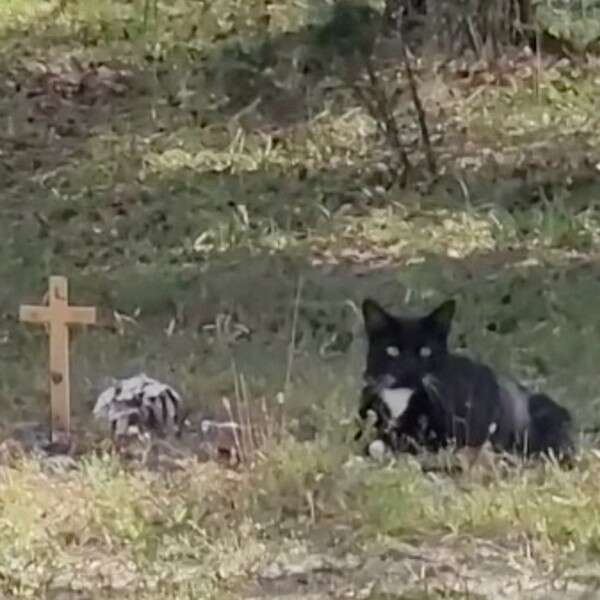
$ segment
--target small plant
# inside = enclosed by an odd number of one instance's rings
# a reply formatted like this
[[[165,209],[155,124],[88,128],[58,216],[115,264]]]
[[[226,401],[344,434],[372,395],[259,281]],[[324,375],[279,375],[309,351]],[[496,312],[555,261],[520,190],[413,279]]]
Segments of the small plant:
[[[156,23],[158,19],[158,0],[144,0],[143,15],[143,24],[144,28],[147,28],[149,24],[151,19]]]
[[[396,96],[400,90],[390,93],[385,79],[379,72],[373,57],[373,53],[383,30],[381,16],[368,6],[347,2],[337,2],[334,7],[330,21],[319,30],[316,39],[316,44],[341,62],[347,83],[373,119],[395,158],[395,163],[390,170],[394,174],[399,173],[400,184],[405,185],[411,171],[412,167],[395,114]],[[402,59],[412,101],[415,109],[425,151],[427,166],[431,175],[435,176],[437,170],[429,133],[425,111],[421,101],[406,44],[401,40]],[[359,81],[363,75],[367,83]]]

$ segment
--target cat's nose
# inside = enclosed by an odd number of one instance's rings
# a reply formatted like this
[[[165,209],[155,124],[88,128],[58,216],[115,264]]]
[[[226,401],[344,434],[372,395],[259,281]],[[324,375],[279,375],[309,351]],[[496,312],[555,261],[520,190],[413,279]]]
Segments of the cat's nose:
[[[393,375],[389,374],[385,374],[380,378],[379,383],[380,388],[386,389],[390,389],[391,388],[395,385],[396,381],[396,379]]]
[[[366,385],[369,386],[375,386],[376,384],[376,379],[372,376],[366,371],[364,371],[362,377],[363,375],[363,380]]]
[[[396,377],[390,374],[384,374],[377,377],[370,376],[365,374],[364,379],[366,386],[371,389],[375,392],[379,392],[384,389],[389,389],[393,388],[396,382]]]

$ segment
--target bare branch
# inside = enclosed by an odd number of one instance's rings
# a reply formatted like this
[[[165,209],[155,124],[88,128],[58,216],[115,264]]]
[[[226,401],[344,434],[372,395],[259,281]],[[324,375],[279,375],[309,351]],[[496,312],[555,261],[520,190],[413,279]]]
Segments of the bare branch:
[[[428,168],[432,176],[436,176],[437,170],[436,163],[428,128],[425,110],[419,96],[416,81],[411,67],[407,49],[403,38],[401,41],[401,48],[403,60],[412,98],[416,111],[425,151]]]

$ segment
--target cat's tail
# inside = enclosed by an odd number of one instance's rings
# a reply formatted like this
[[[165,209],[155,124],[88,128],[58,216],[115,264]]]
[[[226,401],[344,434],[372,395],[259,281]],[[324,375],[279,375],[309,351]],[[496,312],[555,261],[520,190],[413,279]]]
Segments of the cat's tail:
[[[529,454],[552,454],[559,460],[571,458],[575,449],[572,437],[572,418],[570,412],[565,408],[561,406],[548,396],[541,393],[535,393],[530,396],[528,402],[530,421],[528,432],[527,449]]]

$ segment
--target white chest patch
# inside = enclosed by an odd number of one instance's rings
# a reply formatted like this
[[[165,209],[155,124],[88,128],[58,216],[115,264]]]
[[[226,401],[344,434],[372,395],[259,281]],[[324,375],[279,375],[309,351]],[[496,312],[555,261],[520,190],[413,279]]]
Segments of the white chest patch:
[[[408,405],[410,399],[414,392],[414,390],[410,388],[398,388],[396,389],[384,389],[381,393],[381,398],[390,411],[392,418],[396,419],[404,413]]]

